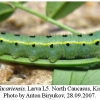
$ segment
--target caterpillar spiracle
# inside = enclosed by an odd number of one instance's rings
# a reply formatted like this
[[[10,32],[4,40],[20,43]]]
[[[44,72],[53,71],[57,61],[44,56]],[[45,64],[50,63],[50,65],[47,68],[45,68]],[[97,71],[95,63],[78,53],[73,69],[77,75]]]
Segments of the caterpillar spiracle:
[[[59,59],[69,59],[86,58],[99,57],[100,55],[100,31],[98,31],[96,32],[84,35],[83,34],[77,35],[57,35],[51,36],[31,36],[16,34],[7,33],[3,32],[0,32],[0,55],[11,55],[14,59],[20,57],[28,58],[32,63],[33,60],[33,62],[39,59],[47,59],[51,62],[53,63],[57,61]]]

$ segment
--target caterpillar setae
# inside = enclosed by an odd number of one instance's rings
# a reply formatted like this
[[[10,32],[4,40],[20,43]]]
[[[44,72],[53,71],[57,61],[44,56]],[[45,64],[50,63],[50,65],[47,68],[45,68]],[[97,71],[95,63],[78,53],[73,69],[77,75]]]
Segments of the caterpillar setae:
[[[30,61],[33,62],[39,59],[47,59],[51,62],[53,63],[57,61],[59,59],[71,59],[82,58],[99,57],[100,55],[100,31],[98,31],[96,32],[84,35],[83,34],[77,35],[65,35],[43,36],[31,36],[16,34],[7,33],[3,32],[0,32],[0,55],[11,55],[14,59],[20,57],[30,58],[29,59]]]

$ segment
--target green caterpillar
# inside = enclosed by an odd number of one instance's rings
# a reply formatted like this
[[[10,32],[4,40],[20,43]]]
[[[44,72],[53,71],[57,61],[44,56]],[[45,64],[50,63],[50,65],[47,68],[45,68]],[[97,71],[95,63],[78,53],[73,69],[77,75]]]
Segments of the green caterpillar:
[[[57,61],[59,59],[69,59],[86,58],[99,57],[100,55],[100,31],[98,31],[96,32],[84,35],[80,34],[81,35],[63,35],[55,36],[57,35],[51,36],[31,36],[15,34],[8,33],[2,32],[0,34],[0,55],[11,55],[14,59],[20,57],[29,58],[30,61],[33,62],[39,59],[48,59],[53,63]]]

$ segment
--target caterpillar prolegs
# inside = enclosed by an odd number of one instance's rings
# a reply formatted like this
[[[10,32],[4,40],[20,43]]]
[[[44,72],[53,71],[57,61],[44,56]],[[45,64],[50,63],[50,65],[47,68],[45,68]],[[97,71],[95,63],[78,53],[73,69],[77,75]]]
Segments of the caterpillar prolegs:
[[[80,34],[81,35],[63,35],[45,36],[31,36],[15,34],[8,33],[2,32],[0,32],[0,55],[11,55],[14,59],[20,57],[30,58],[28,59],[33,62],[39,59],[46,59],[51,60],[49,61],[53,63],[55,62],[59,59],[69,59],[86,58],[99,57],[100,55],[100,31],[98,31],[96,32],[84,35]]]

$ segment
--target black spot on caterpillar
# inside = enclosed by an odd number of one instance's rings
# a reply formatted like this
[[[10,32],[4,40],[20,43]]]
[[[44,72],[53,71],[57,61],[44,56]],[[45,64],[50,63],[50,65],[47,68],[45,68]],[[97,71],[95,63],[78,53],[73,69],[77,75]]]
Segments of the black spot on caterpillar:
[[[99,45],[99,41],[96,41],[95,44],[98,45]]]
[[[7,34],[5,32],[1,32],[1,34]]]
[[[62,35],[63,37],[67,37],[67,35]]]
[[[47,38],[51,38],[53,36],[49,35],[51,36],[46,36]]]
[[[16,42],[15,45],[16,46],[19,44]]]
[[[53,44],[50,44],[50,48],[53,48]]]
[[[100,57],[100,31],[92,33],[81,35],[62,35],[54,36],[31,36],[15,34],[16,35],[9,33],[1,32],[0,35],[0,55],[11,55],[14,59],[20,57],[28,58],[29,60],[34,62],[35,60],[42,59],[46,59],[51,60],[49,61],[53,63],[55,62],[59,59],[76,59],[76,57],[84,58],[95,57]],[[65,38],[66,37],[68,38]],[[79,38],[80,37],[82,38]]]
[[[66,46],[70,46],[70,44],[68,43],[66,43]]]
[[[30,36],[31,38],[35,38],[35,36]]]
[[[20,36],[20,34],[14,34],[14,36]]]
[[[93,34],[94,33],[90,33],[89,36],[92,36]]]
[[[82,34],[80,34],[76,36],[81,37],[82,37]]]
[[[32,47],[35,47],[35,44],[32,44]]]
[[[3,41],[4,40],[0,40],[1,44]]]
[[[85,43],[83,43],[83,46],[85,46]]]

